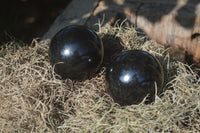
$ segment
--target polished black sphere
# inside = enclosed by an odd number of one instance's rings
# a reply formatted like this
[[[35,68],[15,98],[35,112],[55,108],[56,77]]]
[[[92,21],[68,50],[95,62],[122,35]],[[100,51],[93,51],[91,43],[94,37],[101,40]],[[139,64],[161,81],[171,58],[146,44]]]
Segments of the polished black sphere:
[[[150,54],[144,51],[140,50],[131,50],[123,53],[119,55],[107,69],[106,74],[106,78],[108,86],[107,90],[111,95],[116,102],[122,105],[125,105],[138,104],[143,101],[144,98],[148,95],[146,102],[147,103],[153,102],[155,98],[156,89],[155,89],[157,86],[157,94],[161,93],[162,91],[162,86],[164,78],[163,70],[160,64],[156,58],[155,58]]]
[[[53,38],[50,44],[49,53],[50,61],[53,66],[56,73],[60,75],[63,79],[69,78],[73,80],[84,80],[91,77],[99,68],[103,60],[103,53],[104,51],[103,46],[101,40],[95,32],[88,28],[89,27],[84,26],[72,25],[74,26],[69,26],[63,29],[56,34]]]

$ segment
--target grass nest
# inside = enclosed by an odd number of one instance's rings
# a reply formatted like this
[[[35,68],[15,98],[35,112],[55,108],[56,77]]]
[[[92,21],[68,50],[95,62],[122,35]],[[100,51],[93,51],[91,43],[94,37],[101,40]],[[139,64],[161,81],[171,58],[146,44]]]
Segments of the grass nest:
[[[110,132],[114,133],[137,132],[196,132],[200,131],[200,80],[197,74],[200,70],[189,66],[176,60],[170,56],[168,49],[138,34],[134,28],[125,28],[118,26],[112,27],[108,25],[98,31],[98,33],[103,41],[105,49],[105,56],[103,66],[97,75],[95,75],[92,79],[81,82],[76,82],[69,79],[64,80],[60,80],[49,63],[48,52],[48,46],[46,42],[39,42],[34,39],[31,45],[23,45],[22,43],[12,42],[1,46],[0,51],[0,132],[70,132],[74,133],[85,132]],[[163,87],[164,91],[161,96],[156,96],[155,102],[147,105],[143,102],[138,105],[122,106],[114,102],[112,98],[107,94],[106,90],[105,71],[106,67],[117,54],[123,51],[131,49],[140,49],[148,52],[157,57],[163,67],[165,75],[165,82]]]

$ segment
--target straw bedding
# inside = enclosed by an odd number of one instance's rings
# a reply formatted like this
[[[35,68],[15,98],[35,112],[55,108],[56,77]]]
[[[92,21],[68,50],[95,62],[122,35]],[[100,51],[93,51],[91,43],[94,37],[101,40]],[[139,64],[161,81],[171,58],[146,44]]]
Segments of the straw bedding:
[[[73,132],[77,133],[82,132],[110,132],[114,133],[137,132],[196,132],[200,131],[200,80],[197,74],[200,70],[189,66],[175,60],[173,56],[169,55],[169,50],[158,44],[139,35],[134,28],[123,28],[119,26],[112,27],[106,26],[100,29],[98,33],[103,41],[105,49],[105,55],[103,64],[101,70],[92,78],[82,82],[71,81],[70,79],[62,80],[54,72],[52,67],[49,62],[48,53],[48,46],[45,41],[41,42],[34,40],[31,45],[23,45],[23,43],[11,42],[1,46],[0,53],[0,132]],[[154,103],[146,105],[143,102],[138,105],[122,106],[115,103],[106,91],[105,70],[107,66],[118,53],[130,49],[141,49],[147,51],[157,57],[163,67],[165,75],[165,82],[163,87],[164,93],[158,97],[156,94],[156,99]]]

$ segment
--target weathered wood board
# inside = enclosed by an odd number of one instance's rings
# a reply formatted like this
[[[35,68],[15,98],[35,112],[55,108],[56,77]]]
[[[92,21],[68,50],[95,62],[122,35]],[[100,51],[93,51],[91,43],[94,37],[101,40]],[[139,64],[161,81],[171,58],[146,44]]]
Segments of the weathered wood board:
[[[135,26],[143,30],[149,38],[154,40],[161,44],[172,47],[185,50],[188,54],[193,56],[193,60],[195,61],[196,65],[200,66],[200,0],[103,0],[99,1],[95,0],[83,0],[85,1],[77,0],[73,0],[61,15],[57,18],[52,26],[49,30],[44,36],[43,39],[51,39],[56,32],[62,28],[68,25],[73,24],[82,24],[89,25],[91,28],[96,29],[99,27],[95,25],[100,19],[100,21],[104,20],[103,26],[107,23],[112,24],[114,19],[122,19],[127,18],[130,23]]]
[[[51,39],[58,31],[65,27],[65,26],[74,24],[81,25],[85,24],[85,23],[90,16],[92,15],[93,11],[98,4],[98,0],[72,0],[72,1],[66,8],[56,19],[50,28],[47,32],[42,38],[43,40],[47,39]]]

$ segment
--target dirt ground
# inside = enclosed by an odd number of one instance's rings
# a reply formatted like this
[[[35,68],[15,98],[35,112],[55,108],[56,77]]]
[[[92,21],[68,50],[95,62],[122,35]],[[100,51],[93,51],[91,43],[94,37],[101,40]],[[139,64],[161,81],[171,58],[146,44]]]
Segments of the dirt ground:
[[[70,2],[72,0],[19,0],[4,0],[0,2],[0,39],[1,37],[0,42],[5,42],[9,41],[14,38],[18,40],[25,41],[23,42],[29,43],[31,42],[33,38],[41,37],[49,28],[53,22],[54,20],[63,10]]]

